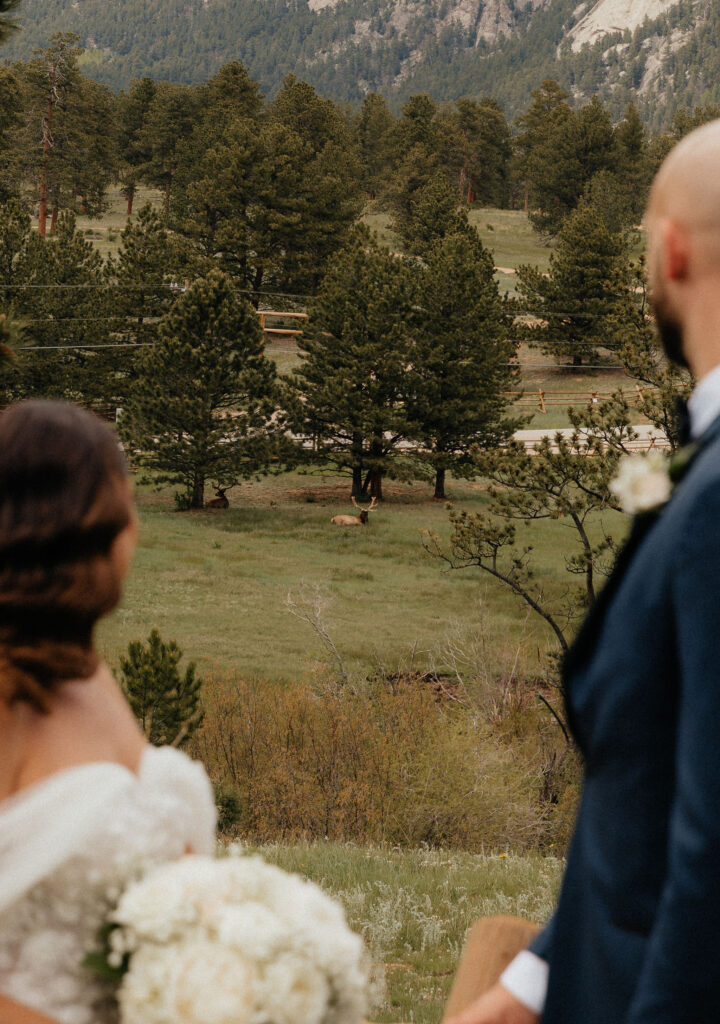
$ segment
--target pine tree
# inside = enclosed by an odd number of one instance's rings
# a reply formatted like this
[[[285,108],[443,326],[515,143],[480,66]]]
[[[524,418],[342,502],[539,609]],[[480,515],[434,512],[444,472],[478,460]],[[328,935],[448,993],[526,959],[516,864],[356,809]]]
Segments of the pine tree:
[[[152,79],[145,77],[133,82],[128,91],[119,95],[117,101],[117,119],[119,168],[123,193],[127,201],[126,214],[131,216],[138,183],[142,176],[142,171],[150,159],[150,152],[141,142],[142,135],[155,94],[156,84]]]
[[[395,120],[384,97],[370,92],[365,98],[354,125],[354,134],[362,167],[362,186],[372,200],[385,186],[391,172],[393,162],[392,135]]]
[[[23,105],[26,116],[14,135],[13,148],[16,155],[16,173],[32,183],[34,194],[38,204],[38,228],[40,235],[45,236],[48,209],[68,189],[70,176],[66,159],[72,144],[67,141],[74,133],[76,127],[67,111],[69,100],[79,90],[81,78],[77,60],[83,51],[78,46],[79,37],[71,33],[55,33],[46,50],[22,68]],[[41,126],[41,132],[36,131],[38,122]]]
[[[381,249],[365,230],[356,229],[346,248],[332,259],[319,292],[309,308],[309,319],[298,344],[303,363],[291,379],[296,394],[295,425],[298,432],[314,439],[316,460],[330,463],[352,474],[352,496],[382,498],[382,481],[385,474],[406,475],[412,471],[400,463],[399,443],[410,436],[411,427],[405,403],[407,378],[410,357],[408,328],[414,297],[412,269],[388,251]]]
[[[129,643],[127,656],[120,659],[120,683],[133,712],[150,743],[159,746],[183,746],[202,722],[203,715],[200,703],[202,680],[195,675],[196,667],[194,662],[189,663],[181,676],[179,665],[183,653],[174,641],[164,642],[157,630],[153,628],[146,644],[136,641]]]
[[[394,222],[397,229],[402,228],[401,234],[406,248],[412,254],[424,257],[436,240],[467,227],[467,210],[459,208],[457,191],[450,186],[444,173],[438,172],[416,191],[410,205],[410,217]]]
[[[449,235],[435,243],[418,278],[418,290],[413,322],[412,369],[409,375],[412,394],[406,406],[415,427],[412,439],[420,446],[420,459],[431,466],[435,473],[435,498],[445,498],[445,475],[450,468],[461,473],[471,465],[474,450],[500,445],[511,434],[517,423],[502,418],[509,399],[502,395],[518,377],[518,368],[510,364],[516,353],[516,343],[510,339],[510,323],[494,277],[494,261],[473,230]]]
[[[272,456],[272,419],[275,412],[275,367],[263,354],[263,336],[257,315],[251,305],[238,295],[229,277],[213,270],[206,278],[196,281],[161,321],[158,343],[145,350],[138,367],[138,376],[121,422],[122,435],[141,452],[139,463],[156,474],[156,480],[181,485],[182,490],[176,497],[180,508],[203,508],[206,481],[211,478],[229,485],[264,468]]]
[[[598,358],[597,348],[618,348],[627,319],[636,316],[631,285],[631,270],[623,237],[607,229],[599,212],[584,202],[567,219],[559,232],[557,247],[551,255],[548,275],[542,273],[535,267],[521,266],[516,270],[521,309],[534,319],[523,333],[527,341],[560,361],[580,365]]]
[[[183,239],[167,231],[157,210],[147,203],[140,209],[135,221],[129,220],[121,234],[117,255],[106,263],[106,273],[111,280],[110,297],[115,330],[124,342],[134,344],[153,342],[157,339],[160,319],[171,309],[180,289],[186,280],[193,279],[209,268],[201,262],[189,244]]]
[[[20,0],[0,0],[0,44],[2,44],[16,28],[11,19],[6,16],[19,6]]]
[[[65,210],[58,218],[56,233],[45,238],[30,230],[30,220],[19,205],[11,202],[0,210],[0,262],[11,287],[5,294],[11,314],[24,326],[25,345],[2,382],[6,401],[27,398],[60,398],[101,406],[117,402],[122,394],[124,350],[114,346],[113,321],[108,320],[107,288],[102,259],[92,244],[77,230],[73,213]]]

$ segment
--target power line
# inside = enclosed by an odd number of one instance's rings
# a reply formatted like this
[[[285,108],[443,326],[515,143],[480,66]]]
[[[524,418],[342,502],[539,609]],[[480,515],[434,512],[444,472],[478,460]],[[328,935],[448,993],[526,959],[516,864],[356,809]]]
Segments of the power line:
[[[69,351],[90,350],[132,348],[154,346],[155,342],[143,342],[141,343],[123,343],[101,344],[56,345],[20,346],[14,348],[13,352],[28,351],[34,352],[55,351]]]
[[[125,290],[129,291],[146,288],[183,293],[186,289],[175,284],[158,282],[103,282],[105,283],[53,284],[35,284],[27,283],[5,284],[0,283],[0,290],[29,289],[68,289],[81,290],[108,289]],[[236,289],[240,294],[244,294],[257,296],[282,297],[293,299],[312,299],[316,296],[308,294],[290,293],[249,289]]]

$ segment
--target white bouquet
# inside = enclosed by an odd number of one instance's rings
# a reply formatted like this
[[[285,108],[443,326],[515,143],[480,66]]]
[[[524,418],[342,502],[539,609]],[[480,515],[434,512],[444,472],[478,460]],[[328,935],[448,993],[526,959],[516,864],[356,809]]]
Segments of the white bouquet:
[[[110,967],[123,971],[117,995],[122,1024],[360,1024],[366,1010],[368,971],[362,940],[348,929],[342,908],[315,885],[268,864],[258,857],[232,855],[223,859],[193,856],[158,866],[126,890],[112,916],[107,960]]]

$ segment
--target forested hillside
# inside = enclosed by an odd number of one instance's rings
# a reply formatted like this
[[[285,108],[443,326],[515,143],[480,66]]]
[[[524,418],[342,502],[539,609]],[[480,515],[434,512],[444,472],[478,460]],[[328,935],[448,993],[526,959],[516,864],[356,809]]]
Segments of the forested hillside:
[[[510,117],[524,110],[530,90],[548,76],[557,80],[579,101],[599,92],[617,118],[632,98],[644,119],[655,128],[667,122],[678,107],[720,101],[720,10],[708,0],[680,0],[654,21],[647,20],[634,32],[615,33],[579,50],[571,32],[591,6],[571,0],[536,0],[524,4],[500,0],[275,0],[25,0],[17,17],[22,28],[3,51],[6,60],[27,59],[35,47],[44,47],[53,31],[77,31],[85,48],[84,71],[116,90],[147,74],[157,80],[193,84],[207,79],[229,60],[242,61],[267,95],[275,95],[286,73],[293,72],[333,99],[357,105],[369,91],[382,91],[396,108],[413,93],[426,92],[439,101],[482,95],[495,95]]]

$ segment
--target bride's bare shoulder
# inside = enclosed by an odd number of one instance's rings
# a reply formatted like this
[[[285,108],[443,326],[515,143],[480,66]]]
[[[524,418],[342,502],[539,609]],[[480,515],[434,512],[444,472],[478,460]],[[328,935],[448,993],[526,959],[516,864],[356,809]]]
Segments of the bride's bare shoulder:
[[[8,767],[14,776],[9,789],[14,791],[33,784],[57,772],[84,763],[97,761],[116,762],[135,772],[138,768],[146,743],[129,707],[107,667],[102,664],[90,679],[67,682],[54,691],[47,712],[42,712],[29,705],[16,704],[10,721],[6,720],[6,729],[16,733],[14,745],[12,735],[6,735],[9,744],[16,747],[16,765]],[[4,795],[8,795],[7,779]]]

